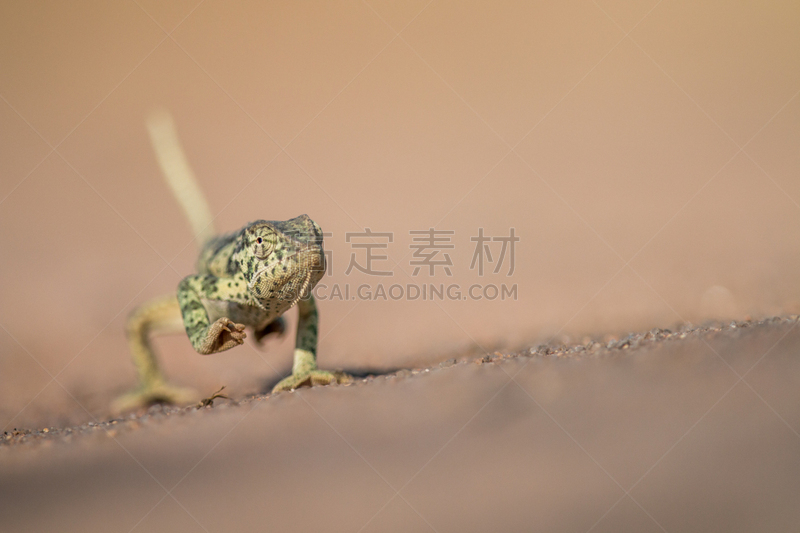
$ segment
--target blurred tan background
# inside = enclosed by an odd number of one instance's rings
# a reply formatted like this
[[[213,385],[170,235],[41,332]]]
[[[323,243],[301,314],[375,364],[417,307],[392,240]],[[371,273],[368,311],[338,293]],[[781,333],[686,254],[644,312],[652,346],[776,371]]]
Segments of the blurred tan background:
[[[168,108],[221,231],[231,231],[254,219],[287,219],[306,212],[326,230],[334,264],[325,284],[517,283],[518,301],[321,301],[320,365],[345,368],[431,365],[461,352],[535,343],[552,337],[668,327],[678,322],[800,312],[800,96],[800,3],[786,2],[405,2],[157,2],[132,2],[3,2],[0,6],[0,422],[4,428],[83,422],[106,413],[109,400],[135,383],[123,332],[126,315],[138,304],[173,289],[192,270],[197,251],[188,227],[161,176],[143,124],[149,110]],[[157,342],[167,372],[176,382],[210,392],[224,384],[233,395],[252,393],[290,368],[293,333],[261,350],[250,345],[210,357],[197,356],[183,336]],[[453,276],[412,276],[409,230],[453,229]],[[345,272],[352,251],[344,234],[365,229],[395,233],[388,260],[374,265],[395,272],[389,280]],[[519,234],[514,276],[487,273],[482,279],[469,269],[476,234],[482,226],[489,236]]]

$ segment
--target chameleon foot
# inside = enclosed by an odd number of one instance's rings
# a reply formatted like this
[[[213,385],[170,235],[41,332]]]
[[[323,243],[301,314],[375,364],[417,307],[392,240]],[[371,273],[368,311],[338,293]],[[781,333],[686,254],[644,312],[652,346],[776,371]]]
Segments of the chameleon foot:
[[[178,405],[196,402],[200,395],[194,389],[188,388],[178,387],[163,383],[159,383],[153,385],[141,388],[117,398],[112,405],[112,411],[115,413],[120,413],[160,403]]]
[[[294,374],[280,381],[272,390],[273,393],[292,390],[304,386],[327,385],[331,383],[348,383],[353,379],[348,374],[338,371],[311,370],[303,373]]]
[[[197,351],[202,354],[211,354],[226,350],[242,344],[246,336],[244,324],[238,324],[223,316],[209,326],[206,336],[202,341]]]

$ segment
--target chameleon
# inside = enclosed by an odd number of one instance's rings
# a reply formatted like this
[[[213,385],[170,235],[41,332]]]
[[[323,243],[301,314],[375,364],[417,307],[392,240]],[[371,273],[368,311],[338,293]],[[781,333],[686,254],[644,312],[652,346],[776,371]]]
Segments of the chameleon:
[[[197,272],[180,280],[176,293],[157,298],[134,309],[127,322],[126,332],[139,383],[137,389],[117,399],[113,407],[116,412],[154,403],[186,403],[197,399],[193,390],[171,385],[161,371],[150,341],[152,335],[184,329],[194,349],[203,356],[221,352],[243,344],[248,327],[259,344],[269,334],[284,334],[286,326],[282,315],[295,305],[298,309],[298,322],[292,369],[292,374],[275,385],[273,392],[292,390],[301,386],[348,382],[351,377],[344,373],[322,370],[317,367],[318,312],[311,290],[325,274],[325,258],[322,229],[306,214],[284,221],[258,220],[230,233],[213,236],[209,211],[181,149],[171,118],[164,112],[151,115],[147,125],[164,174],[202,244],[196,268]]]

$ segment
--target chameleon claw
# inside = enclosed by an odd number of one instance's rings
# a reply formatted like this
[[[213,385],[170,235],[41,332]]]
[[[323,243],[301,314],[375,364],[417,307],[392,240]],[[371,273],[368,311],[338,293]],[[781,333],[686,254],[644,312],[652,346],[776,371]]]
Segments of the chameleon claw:
[[[198,352],[204,354],[211,354],[226,350],[242,344],[247,335],[244,331],[245,325],[236,323],[225,317],[221,317],[208,328],[208,332],[200,347],[198,348]]]
[[[273,393],[293,390],[305,386],[310,386],[327,385],[333,383],[344,384],[352,381],[352,377],[345,373],[340,371],[311,370],[289,376],[280,381],[272,390]]]

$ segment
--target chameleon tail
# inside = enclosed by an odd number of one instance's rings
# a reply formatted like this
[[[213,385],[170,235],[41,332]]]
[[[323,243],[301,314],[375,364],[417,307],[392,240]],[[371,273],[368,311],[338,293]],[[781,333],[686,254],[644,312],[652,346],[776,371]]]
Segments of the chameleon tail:
[[[151,112],[148,116],[146,122],[151,142],[155,152],[160,167],[169,186],[187,218],[193,234],[201,247],[215,235],[211,213],[207,202],[197,183],[195,176],[181,147],[176,128],[171,116],[166,110],[159,109]]]

